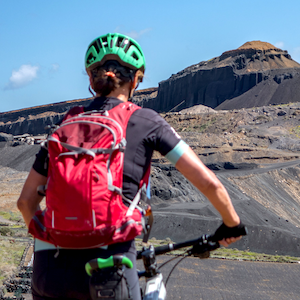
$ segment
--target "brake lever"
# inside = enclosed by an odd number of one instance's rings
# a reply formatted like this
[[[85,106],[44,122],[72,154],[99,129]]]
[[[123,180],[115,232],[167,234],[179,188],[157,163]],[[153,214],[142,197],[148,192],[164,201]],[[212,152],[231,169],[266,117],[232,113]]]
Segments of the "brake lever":
[[[201,259],[209,258],[210,256],[210,251],[212,251],[220,247],[220,243],[219,245],[218,241],[213,241],[212,236],[208,235],[203,235],[203,236],[199,238],[199,239],[188,252],[189,255],[192,255]]]

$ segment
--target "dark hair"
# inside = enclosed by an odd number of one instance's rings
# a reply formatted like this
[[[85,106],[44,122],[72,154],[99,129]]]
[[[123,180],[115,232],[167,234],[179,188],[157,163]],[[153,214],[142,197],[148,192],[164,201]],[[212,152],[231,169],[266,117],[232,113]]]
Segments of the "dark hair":
[[[92,70],[91,71],[93,89],[96,93],[101,95],[106,96],[116,89],[133,80],[135,75],[135,71],[121,65],[116,61],[107,61],[105,64]],[[107,75],[107,72],[113,72],[116,76],[111,76]]]

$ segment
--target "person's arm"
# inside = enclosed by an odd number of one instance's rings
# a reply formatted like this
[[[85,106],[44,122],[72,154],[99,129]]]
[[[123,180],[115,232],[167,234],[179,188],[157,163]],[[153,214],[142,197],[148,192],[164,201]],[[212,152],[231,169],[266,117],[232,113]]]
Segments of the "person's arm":
[[[39,205],[43,198],[43,196],[40,196],[37,192],[37,188],[41,185],[45,185],[48,178],[40,174],[33,169],[32,168],[26,180],[24,185],[20,196],[17,202],[17,206],[19,210],[20,210],[22,214],[27,227],[29,227],[29,224],[35,213],[39,209]]]
[[[213,205],[220,214],[222,218],[225,225],[229,227],[234,227],[240,225],[240,219],[235,210],[233,206],[229,196],[224,186],[223,185],[211,170],[208,169],[201,161],[190,147],[187,147],[176,163],[175,166],[200,192],[204,194]],[[220,242],[224,247],[241,238],[227,238]]]

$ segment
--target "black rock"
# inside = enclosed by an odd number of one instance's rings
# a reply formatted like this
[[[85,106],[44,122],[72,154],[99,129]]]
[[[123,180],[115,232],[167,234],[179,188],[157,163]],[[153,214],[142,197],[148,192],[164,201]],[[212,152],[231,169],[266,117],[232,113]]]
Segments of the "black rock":
[[[13,141],[14,138],[12,134],[8,134],[3,132],[0,132],[0,142],[6,142]]]

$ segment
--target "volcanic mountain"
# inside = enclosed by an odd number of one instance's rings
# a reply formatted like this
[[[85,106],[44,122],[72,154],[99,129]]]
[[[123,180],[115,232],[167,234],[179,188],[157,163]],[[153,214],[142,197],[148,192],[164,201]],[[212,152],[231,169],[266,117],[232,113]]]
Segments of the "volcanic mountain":
[[[232,109],[247,108],[272,104],[279,104],[299,101],[300,97],[300,64],[293,60],[287,51],[279,49],[269,43],[258,41],[252,41],[244,44],[237,49],[225,52],[220,56],[191,66],[173,75],[167,80],[160,82],[159,85],[157,98],[144,104],[144,106],[152,108],[160,112],[177,111],[196,105],[200,104],[219,109]]]

